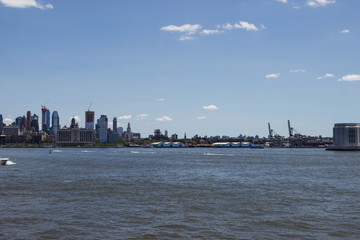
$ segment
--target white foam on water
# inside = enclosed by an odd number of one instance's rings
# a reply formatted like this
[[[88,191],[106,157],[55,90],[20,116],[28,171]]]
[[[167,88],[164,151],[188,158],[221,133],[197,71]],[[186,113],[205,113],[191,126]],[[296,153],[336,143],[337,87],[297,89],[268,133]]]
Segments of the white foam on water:
[[[139,154],[141,152],[135,151],[131,151],[131,153],[135,154]]]
[[[209,156],[235,156],[235,154],[224,154],[210,153],[204,153],[204,155]]]
[[[5,165],[14,165],[17,164],[13,162],[9,160],[8,160]]]
[[[65,180],[64,183],[71,183],[73,181],[69,180]]]
[[[53,150],[53,152],[63,152],[63,150]]]
[[[84,150],[80,152],[87,153],[91,153],[96,151]]]

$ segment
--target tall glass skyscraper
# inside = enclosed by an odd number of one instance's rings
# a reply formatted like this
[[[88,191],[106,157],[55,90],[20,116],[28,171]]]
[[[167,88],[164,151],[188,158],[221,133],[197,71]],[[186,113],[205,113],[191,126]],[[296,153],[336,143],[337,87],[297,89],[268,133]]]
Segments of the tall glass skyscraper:
[[[47,128],[48,131],[50,128],[50,111],[48,108],[47,111],[45,113],[45,118],[48,130]]]
[[[3,129],[3,118],[1,113],[0,116],[0,135]]]
[[[106,115],[101,115],[100,119],[99,120],[99,139],[100,143],[107,143],[107,135],[108,123],[108,119]]]
[[[53,111],[52,116],[52,129],[56,138],[57,138],[57,134],[59,129],[59,116],[57,111]]]
[[[113,131],[117,131],[117,119],[115,116],[113,119]]]

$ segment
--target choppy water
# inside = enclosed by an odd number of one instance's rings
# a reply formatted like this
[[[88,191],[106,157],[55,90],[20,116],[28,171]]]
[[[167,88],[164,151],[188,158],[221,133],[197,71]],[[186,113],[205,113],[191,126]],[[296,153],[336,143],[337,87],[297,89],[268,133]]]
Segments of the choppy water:
[[[127,149],[58,149],[49,154],[47,149],[0,149],[0,157],[10,157],[14,165],[0,167],[0,214],[0,239],[360,239],[360,152],[330,152],[320,149],[211,149],[207,148],[185,149]]]

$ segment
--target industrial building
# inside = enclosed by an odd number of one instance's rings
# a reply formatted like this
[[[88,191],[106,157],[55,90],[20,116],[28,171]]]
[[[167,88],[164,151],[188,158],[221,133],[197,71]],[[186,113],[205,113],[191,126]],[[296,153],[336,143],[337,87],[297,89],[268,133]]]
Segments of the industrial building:
[[[346,151],[357,150],[355,151],[360,150],[360,123],[336,123],[334,126],[333,131],[334,145],[327,147],[327,150],[342,150]]]

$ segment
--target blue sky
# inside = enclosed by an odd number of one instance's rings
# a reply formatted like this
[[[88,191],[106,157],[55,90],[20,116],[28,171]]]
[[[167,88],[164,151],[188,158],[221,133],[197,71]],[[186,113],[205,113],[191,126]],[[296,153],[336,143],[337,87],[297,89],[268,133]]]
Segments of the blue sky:
[[[99,1],[41,0],[0,0],[0,79],[1,97],[0,112],[7,121],[26,114],[27,109],[39,115],[41,105],[48,101],[46,105],[51,111],[58,110],[61,125],[69,125],[71,116],[77,116],[80,126],[84,126],[84,113],[91,102],[97,118],[106,113],[110,119],[117,117],[121,126],[131,123],[133,131],[148,136],[157,128],[182,135],[225,135],[236,136],[240,134],[267,136],[267,123],[270,122],[275,132],[281,135],[287,135],[287,119],[291,120],[293,126],[300,134],[331,136],[333,124],[337,122],[360,122],[359,100],[360,74],[359,66],[360,0],[185,0]]]

